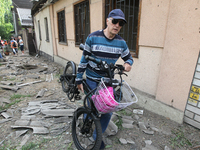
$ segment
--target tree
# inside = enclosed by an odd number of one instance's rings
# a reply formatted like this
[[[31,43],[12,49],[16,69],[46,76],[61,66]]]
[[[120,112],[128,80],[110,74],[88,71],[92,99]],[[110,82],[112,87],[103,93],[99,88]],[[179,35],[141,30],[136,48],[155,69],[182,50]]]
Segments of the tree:
[[[13,22],[11,8],[12,7],[14,6],[11,6],[12,2],[12,0],[0,0],[0,33],[1,39],[9,39],[11,35],[11,31],[13,30]]]
[[[6,23],[5,22],[5,14],[10,12],[11,10],[11,6],[12,8],[11,3],[12,5],[12,0],[0,0],[0,9],[1,7],[0,12],[0,24]]]

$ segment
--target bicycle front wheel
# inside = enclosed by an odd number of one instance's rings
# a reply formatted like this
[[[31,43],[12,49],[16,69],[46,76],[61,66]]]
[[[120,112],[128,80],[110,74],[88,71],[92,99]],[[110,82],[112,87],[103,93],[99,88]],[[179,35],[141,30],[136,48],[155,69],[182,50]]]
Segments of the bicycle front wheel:
[[[97,150],[100,148],[102,140],[102,131],[101,127],[100,120],[95,118],[86,108],[82,107],[81,106],[74,114],[72,124],[72,134],[73,140],[75,145],[78,150]],[[93,139],[95,133],[96,137],[96,140]]]

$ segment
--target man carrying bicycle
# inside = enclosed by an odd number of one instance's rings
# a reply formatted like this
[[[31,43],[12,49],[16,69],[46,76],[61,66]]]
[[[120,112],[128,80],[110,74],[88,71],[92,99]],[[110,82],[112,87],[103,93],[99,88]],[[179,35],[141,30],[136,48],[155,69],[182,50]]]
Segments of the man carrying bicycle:
[[[118,34],[122,27],[126,22],[124,14],[120,9],[113,9],[109,14],[107,19],[106,20],[107,26],[105,29],[96,31],[92,33],[87,37],[82,57],[79,64],[77,74],[76,83],[79,90],[83,91],[83,87],[82,82],[83,78],[82,77],[85,71],[86,71],[86,82],[89,86],[92,89],[96,88],[101,80],[102,77],[106,77],[107,73],[101,70],[98,67],[94,62],[86,60],[84,56],[88,55],[97,59],[102,59],[100,60],[105,61],[110,64],[111,63],[115,64],[117,60],[118,60],[120,56],[124,61],[124,65],[125,71],[129,72],[133,63],[133,59],[126,43]],[[106,114],[102,114],[100,120],[102,129],[102,133],[104,133],[109,123],[112,113],[108,113]],[[105,145],[103,141],[102,141],[100,149],[104,149]],[[93,137],[95,141],[96,135],[94,133]]]

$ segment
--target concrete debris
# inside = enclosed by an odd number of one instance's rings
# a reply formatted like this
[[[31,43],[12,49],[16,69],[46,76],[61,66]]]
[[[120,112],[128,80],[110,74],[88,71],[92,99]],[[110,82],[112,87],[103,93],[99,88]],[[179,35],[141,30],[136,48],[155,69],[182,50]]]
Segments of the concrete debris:
[[[152,135],[154,134],[154,131],[147,130],[143,130],[143,132],[147,134]]]
[[[72,109],[54,109],[56,110],[49,109],[43,110],[42,108],[41,113],[49,117],[50,116],[58,117],[61,116],[73,116],[73,112],[76,110]]]
[[[0,85],[1,88],[8,90],[12,90],[16,92],[19,88],[16,86],[10,86],[4,85]]]
[[[9,113],[5,112],[1,113],[1,115],[6,119],[12,118],[12,117]]]
[[[27,133],[28,131],[28,129],[24,129],[20,130],[17,130],[16,133],[16,138],[17,138]]]
[[[151,145],[152,143],[152,141],[150,140],[145,140],[145,144]]]
[[[31,82],[18,85],[16,86],[19,87],[20,87],[33,84],[37,83],[44,82],[43,80],[38,80],[40,81],[35,81]]]
[[[11,126],[11,128],[16,129],[27,129],[25,128],[32,129],[33,130],[33,134],[48,134],[49,132],[50,131],[46,128],[44,127],[40,127],[26,126]]]
[[[135,142],[134,141],[130,139],[126,139],[127,143],[131,144],[135,144]]]
[[[160,150],[158,149],[152,145],[145,144],[147,145],[143,148],[141,149],[144,150]]]
[[[105,132],[107,136],[116,135],[118,131],[118,128],[115,123],[111,120],[109,123],[109,124]]]
[[[138,122],[139,128],[142,130],[146,130],[147,129],[144,122]]]
[[[135,127],[131,124],[124,123],[122,124],[123,128],[125,128],[130,129]]]
[[[30,134],[26,134],[23,138],[21,142],[20,141],[20,145],[15,149],[20,150],[21,150],[22,146],[25,145],[30,138],[32,136]]]
[[[39,75],[30,74],[32,75],[28,75],[21,77],[24,78],[37,79],[41,78],[40,77]]]
[[[138,109],[134,109],[133,112],[135,114],[143,115],[143,110]]]
[[[41,89],[36,96],[36,98],[38,98],[43,97],[43,96],[46,90],[47,92],[47,89]]]
[[[15,83],[14,82],[6,81],[1,81],[1,84],[6,85],[14,85]]]
[[[121,138],[119,140],[121,144],[127,144],[127,141],[125,139]]]
[[[8,121],[11,121],[13,119],[1,119],[0,122],[0,124],[4,123]]]
[[[166,146],[165,145],[164,150],[170,150],[170,148]],[[199,147],[200,149],[200,146]],[[194,148],[193,147],[193,149],[194,149]]]

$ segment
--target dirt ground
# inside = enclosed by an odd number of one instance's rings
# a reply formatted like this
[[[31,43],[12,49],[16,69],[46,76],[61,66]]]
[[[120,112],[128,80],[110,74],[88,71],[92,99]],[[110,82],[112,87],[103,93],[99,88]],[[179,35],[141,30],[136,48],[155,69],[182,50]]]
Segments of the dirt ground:
[[[12,90],[4,88],[0,88],[0,112],[9,114],[10,116],[6,120],[6,116],[2,114],[0,117],[0,150],[13,149],[21,149],[26,150],[33,149],[42,150],[40,149],[49,150],[67,150],[76,149],[71,136],[71,117],[66,117],[61,121],[59,122],[57,117],[47,116],[38,111],[33,114],[32,115],[50,131],[44,134],[32,133],[35,131],[27,127],[31,124],[21,125],[21,128],[11,128],[17,123],[15,122],[21,120],[21,116],[30,104],[30,102],[47,101],[55,101],[56,107],[58,108],[67,109],[76,108],[82,105],[82,101],[78,101],[75,103],[69,101],[66,95],[62,90],[61,84],[59,81],[59,77],[63,72],[64,68],[60,65],[53,62],[49,61],[43,57],[39,57],[29,56],[27,52],[23,57],[20,53],[18,56],[6,56],[7,62],[6,64],[0,63],[0,77],[1,85],[9,82],[11,85],[6,85],[13,88],[26,83],[31,83],[16,89]],[[118,113],[118,121],[115,122],[118,127],[118,131],[115,135],[109,136],[104,135],[104,139],[106,144],[106,149],[111,150],[191,150],[195,150],[200,149],[200,130],[193,127],[187,124],[178,124],[166,118],[153,113],[134,104],[124,110]],[[121,120],[125,116],[133,121],[130,128],[123,127]],[[143,114],[136,114],[132,112],[135,109],[143,110]],[[38,95],[41,90],[43,90],[43,95]],[[42,81],[40,82],[34,82],[36,81]],[[27,65],[32,65],[28,67]]]

